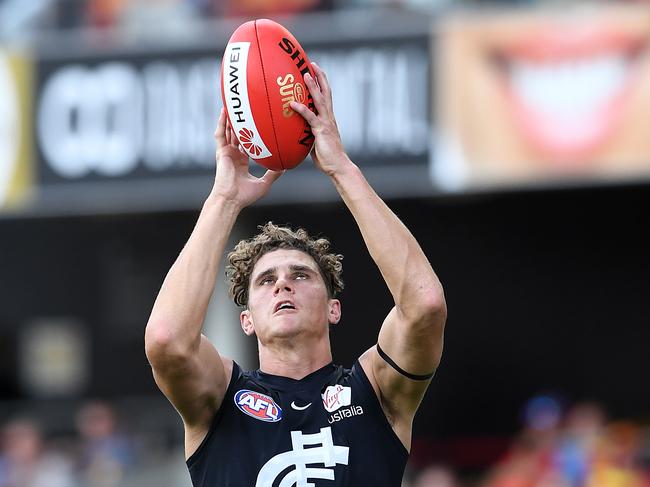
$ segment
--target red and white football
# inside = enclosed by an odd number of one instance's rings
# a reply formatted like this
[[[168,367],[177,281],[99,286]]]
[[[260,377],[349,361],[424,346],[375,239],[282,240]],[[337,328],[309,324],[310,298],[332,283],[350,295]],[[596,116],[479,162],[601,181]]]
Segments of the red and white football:
[[[310,126],[301,115],[290,109],[290,102],[295,100],[315,110],[312,98],[302,77],[308,72],[313,76],[311,64],[305,52],[291,33],[278,23],[267,19],[259,19],[244,23],[233,33],[227,45],[222,61],[221,78],[222,97],[229,121],[240,143],[249,156],[264,167],[275,170],[291,169],[303,161],[311,149],[314,139]]]

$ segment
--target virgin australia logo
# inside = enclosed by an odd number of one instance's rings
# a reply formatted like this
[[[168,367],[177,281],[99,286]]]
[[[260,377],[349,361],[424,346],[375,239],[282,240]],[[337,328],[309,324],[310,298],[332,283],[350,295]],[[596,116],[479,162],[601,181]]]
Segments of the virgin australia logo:
[[[328,419],[328,423],[331,424],[343,420],[343,419],[364,414],[362,406],[356,405],[358,406],[353,406],[346,408],[341,409],[330,415]]]
[[[328,412],[333,412],[344,406],[347,406],[351,404],[351,388],[337,384],[333,386],[328,386],[322,394],[323,404],[325,408]]]

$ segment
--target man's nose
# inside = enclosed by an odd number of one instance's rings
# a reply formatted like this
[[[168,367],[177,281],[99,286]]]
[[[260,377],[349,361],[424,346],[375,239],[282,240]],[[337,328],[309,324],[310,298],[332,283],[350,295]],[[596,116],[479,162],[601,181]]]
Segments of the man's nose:
[[[292,292],[293,290],[292,286],[291,285],[291,281],[285,277],[281,276],[279,276],[275,283],[275,287],[274,292],[275,295],[279,294],[282,291]]]

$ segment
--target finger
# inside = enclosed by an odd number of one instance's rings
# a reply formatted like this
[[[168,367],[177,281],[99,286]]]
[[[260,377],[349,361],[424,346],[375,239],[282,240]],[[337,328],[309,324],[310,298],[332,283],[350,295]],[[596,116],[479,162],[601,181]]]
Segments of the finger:
[[[279,171],[267,170],[264,175],[260,178],[265,184],[269,186],[285,173],[285,171]]]
[[[313,98],[321,94],[321,90],[319,85],[315,77],[310,72],[306,72],[303,78]]]
[[[317,116],[306,106],[293,100],[290,104],[291,109],[298,113],[312,126],[317,120]]]
[[[239,147],[239,141],[233,128],[231,126],[230,131],[230,137],[231,143],[234,145],[238,145]]]
[[[322,93],[321,86],[316,75],[316,73],[313,67],[312,66],[313,75],[311,72],[310,75],[312,78],[318,89],[317,91]]]
[[[224,109],[222,107],[218,121],[216,130],[214,135],[217,142],[218,147],[222,147],[226,145],[226,117]]]
[[[312,67],[314,71],[316,80],[321,91],[324,95],[331,99],[331,92],[330,88],[329,81],[326,74],[318,64],[312,61]]]
[[[329,110],[326,110],[327,106],[327,100],[324,96],[319,87],[314,77],[309,73],[304,74],[304,80],[311,95],[317,112],[322,113],[329,113]]]
[[[232,143],[231,132],[231,127],[228,119],[226,119],[225,136],[226,144],[230,145]]]

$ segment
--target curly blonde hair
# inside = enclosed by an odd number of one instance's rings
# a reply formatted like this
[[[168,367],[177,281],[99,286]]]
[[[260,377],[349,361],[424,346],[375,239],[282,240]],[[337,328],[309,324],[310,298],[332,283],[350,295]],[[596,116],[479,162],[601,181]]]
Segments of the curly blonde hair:
[[[342,263],[343,255],[330,253],[330,241],[325,238],[313,238],[302,228],[295,230],[289,227],[279,226],[269,222],[264,225],[259,225],[260,233],[250,239],[240,241],[228,255],[228,263],[226,267],[226,276],[229,282],[229,295],[237,305],[246,308],[248,304],[250,280],[254,266],[264,254],[279,249],[293,249],[303,251],[312,257],[318,266],[322,277],[325,283],[329,297],[334,298],[341,292],[344,286],[342,278]]]

